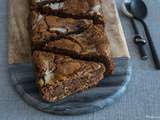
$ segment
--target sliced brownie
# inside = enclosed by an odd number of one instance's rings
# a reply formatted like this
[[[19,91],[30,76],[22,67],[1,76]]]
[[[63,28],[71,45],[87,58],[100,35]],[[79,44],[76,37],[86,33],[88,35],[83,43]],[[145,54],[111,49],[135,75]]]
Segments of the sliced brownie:
[[[32,11],[32,41],[34,48],[41,50],[50,51],[58,53],[62,53],[78,59],[83,59],[88,60],[99,61],[104,63],[106,67],[109,74],[112,74],[113,70],[113,63],[111,55],[110,46],[107,38],[104,31],[103,25],[97,24],[95,26],[91,20],[82,19],[62,18],[55,16],[47,16],[41,15],[41,14],[34,11]]]
[[[96,23],[102,23],[104,22],[103,17],[101,4],[101,0],[34,0],[34,7],[33,8],[40,12],[44,14],[49,14],[62,17],[70,17],[78,19],[82,18],[95,20],[93,21]]]
[[[68,55],[74,58],[77,58],[92,61],[102,62],[106,67],[107,73],[112,74],[114,67],[111,54],[109,43],[105,34],[101,28],[101,26],[97,26],[91,25],[89,28],[79,34],[73,34],[66,36],[63,38],[55,40],[50,39],[51,42],[46,43],[42,49],[40,50],[47,50],[53,52],[64,54]]]
[[[32,21],[31,19],[32,27],[32,42],[37,43],[46,41],[51,38],[53,39],[57,39],[66,35],[72,34],[79,33],[88,28],[92,23],[92,21],[91,20],[83,19],[78,19],[66,18],[62,18],[55,16],[49,16],[41,15],[41,14],[34,11],[32,11]]]
[[[103,18],[103,14],[101,4],[101,0],[31,0],[31,33],[33,56],[33,61],[35,65],[36,69],[37,77],[37,82],[41,94],[43,99],[49,102],[60,100],[67,96],[71,95],[74,93],[79,92],[94,86],[98,84],[100,80],[102,80],[106,71],[109,75],[113,73],[114,67],[109,42],[106,35],[104,28],[105,23]]]
[[[74,59],[67,56],[51,53],[38,51],[34,51],[33,56],[33,61],[34,61],[37,73],[37,83],[39,87],[39,89],[43,99],[49,102],[53,102],[54,101],[63,99],[63,98],[72,94],[78,92],[85,90],[98,84],[100,80],[102,80],[104,76],[103,75],[105,71],[105,69],[104,65],[100,63],[90,62]]]

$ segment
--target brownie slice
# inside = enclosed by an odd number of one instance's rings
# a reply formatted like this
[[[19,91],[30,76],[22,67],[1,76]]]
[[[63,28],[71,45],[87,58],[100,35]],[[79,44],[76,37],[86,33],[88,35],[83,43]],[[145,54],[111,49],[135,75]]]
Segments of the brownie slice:
[[[32,11],[31,17],[32,17],[31,21],[32,31],[31,29],[32,37],[32,42],[35,43],[43,42],[49,40],[50,38],[55,39],[57,39],[65,36],[66,35],[79,33],[88,28],[93,22],[91,20],[83,19],[78,19],[66,18],[62,18],[55,16],[46,16],[36,12],[37,11]]]
[[[34,3],[33,8],[40,12],[44,14],[50,14],[56,16],[65,17],[77,18],[75,19],[85,18],[94,20],[94,23],[103,23],[104,21],[103,13],[101,4],[101,0],[45,0],[39,1],[41,0],[36,0],[32,3]]]
[[[36,68],[37,74],[37,83],[39,87],[40,92],[42,96],[42,97],[45,101],[52,102],[63,99],[65,97],[81,91],[85,90],[98,84],[100,80],[102,80],[104,76],[103,75],[105,71],[105,69],[104,65],[100,63],[90,62],[74,59],[67,56],[51,53],[38,51],[34,51],[33,56],[33,60]]]

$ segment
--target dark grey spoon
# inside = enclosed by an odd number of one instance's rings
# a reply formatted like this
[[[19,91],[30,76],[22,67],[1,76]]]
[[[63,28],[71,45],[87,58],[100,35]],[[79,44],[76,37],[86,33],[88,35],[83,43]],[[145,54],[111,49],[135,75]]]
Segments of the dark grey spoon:
[[[134,34],[134,39],[133,39],[135,43],[138,47],[140,55],[142,60],[147,60],[148,58],[148,57],[146,53],[146,47],[145,49],[146,40],[144,39],[143,38],[139,33],[139,32],[133,17],[130,12],[130,9],[131,1],[125,0],[123,0],[121,9],[125,16],[126,15],[129,19],[130,17],[130,19],[134,32],[135,36]]]
[[[154,45],[149,31],[147,25],[144,21],[144,20],[146,17],[148,13],[147,7],[146,6],[144,2],[145,1],[139,0],[131,0],[130,11],[134,18],[141,22],[144,27],[144,28],[148,41],[151,51],[153,60],[154,60],[155,67],[158,69],[160,69],[160,61],[158,57],[158,54],[157,53]]]

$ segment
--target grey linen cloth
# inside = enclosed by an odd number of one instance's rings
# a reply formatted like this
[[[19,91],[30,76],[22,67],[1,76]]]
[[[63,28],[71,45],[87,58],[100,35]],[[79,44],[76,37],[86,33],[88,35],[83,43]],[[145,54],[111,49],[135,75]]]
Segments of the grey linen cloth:
[[[42,120],[48,119],[47,120],[93,120],[113,120],[111,119],[118,120],[144,120],[159,119],[160,113],[160,91],[159,93],[160,83],[159,79],[160,77],[160,71],[155,71],[152,60],[146,61],[140,61],[137,49],[131,39],[133,35],[133,30],[132,32],[131,26],[128,20],[122,15],[121,19],[127,40],[132,59],[133,69],[133,73],[132,78],[127,91],[125,95],[116,103],[98,112],[90,114],[77,116],[60,116],[52,115],[40,112],[32,108],[23,102],[17,94],[12,88],[10,82],[7,67],[7,36],[6,32],[7,20],[7,0],[0,0],[0,26],[1,30],[0,35],[1,36],[0,41],[0,74],[1,78],[0,91],[0,119],[3,120],[33,120],[37,119]],[[160,30],[159,26],[160,12],[159,13],[160,5],[160,0],[145,0],[146,3],[149,9],[149,15],[146,20],[150,30],[159,54],[160,54],[160,50],[159,46],[160,42],[159,40]],[[117,0],[118,7],[121,0]],[[149,49],[148,51],[149,55],[150,55]],[[143,31],[142,32],[143,35]]]

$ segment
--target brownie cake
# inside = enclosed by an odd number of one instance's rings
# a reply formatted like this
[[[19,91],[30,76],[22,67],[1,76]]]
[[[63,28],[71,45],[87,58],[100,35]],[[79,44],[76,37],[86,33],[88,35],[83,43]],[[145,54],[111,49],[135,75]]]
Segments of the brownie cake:
[[[74,93],[79,92],[94,86],[98,84],[100,80],[102,80],[104,76],[104,73],[112,74],[114,70],[114,66],[111,53],[109,42],[105,33],[104,28],[105,27],[101,5],[101,0],[32,0],[31,5],[31,13],[30,18],[32,47],[33,53],[33,61],[35,65],[37,74],[37,82],[41,94],[43,99],[49,102],[53,102],[59,100]]]

